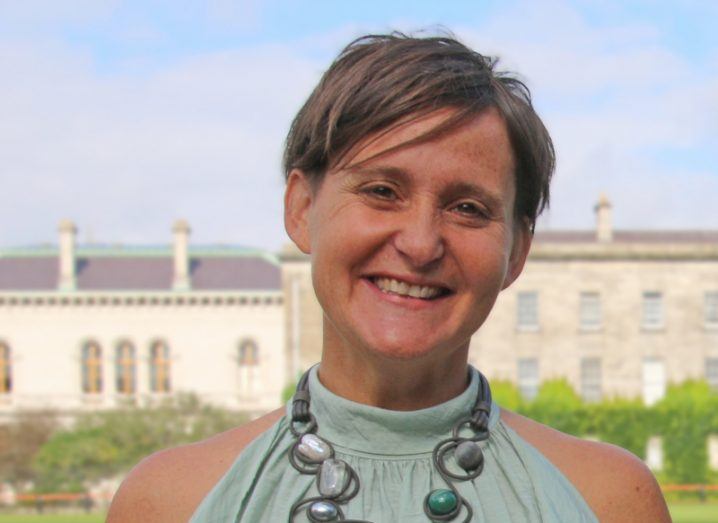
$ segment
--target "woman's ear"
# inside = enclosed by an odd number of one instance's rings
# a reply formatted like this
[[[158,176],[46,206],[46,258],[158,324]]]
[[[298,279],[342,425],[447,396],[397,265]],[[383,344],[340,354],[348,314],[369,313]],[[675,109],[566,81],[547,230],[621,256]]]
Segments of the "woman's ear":
[[[525,217],[515,222],[514,226],[512,246],[506,275],[502,286],[502,290],[508,288],[518,277],[521,273],[525,264],[531,245],[533,236],[529,220]]]
[[[303,253],[310,254],[309,213],[313,200],[313,191],[310,183],[303,171],[297,169],[293,169],[288,176],[285,190],[284,201],[284,219],[285,229],[292,240]]]

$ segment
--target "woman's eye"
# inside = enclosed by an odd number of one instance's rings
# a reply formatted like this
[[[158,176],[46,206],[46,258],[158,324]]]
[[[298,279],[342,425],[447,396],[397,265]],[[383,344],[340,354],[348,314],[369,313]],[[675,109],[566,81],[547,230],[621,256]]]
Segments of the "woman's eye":
[[[368,189],[368,193],[374,196],[376,196],[382,199],[390,200],[395,198],[396,194],[392,188],[386,186],[380,185],[378,186],[374,186]]]
[[[461,202],[455,206],[455,210],[461,214],[466,216],[477,217],[481,217],[485,215],[485,214],[479,206],[471,202]]]

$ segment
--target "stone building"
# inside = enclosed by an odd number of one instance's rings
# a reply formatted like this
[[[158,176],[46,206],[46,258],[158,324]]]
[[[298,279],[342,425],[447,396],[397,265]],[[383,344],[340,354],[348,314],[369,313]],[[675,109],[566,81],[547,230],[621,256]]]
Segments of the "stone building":
[[[144,404],[180,391],[194,392],[204,400],[235,409],[258,413],[277,407],[287,379],[282,321],[284,315],[280,268],[274,255],[243,248],[189,247],[189,226],[181,221],[174,225],[172,246],[147,247],[76,246],[76,227],[70,222],[61,223],[58,246],[0,250],[0,420],[20,409],[50,408],[70,415],[89,409],[107,408],[130,402]]]
[[[610,218],[611,204],[603,197],[597,206],[597,230],[584,232],[552,231],[537,234],[524,274],[500,298],[490,319],[473,340],[472,358],[492,375],[514,379],[527,396],[535,394],[538,382],[552,377],[565,376],[586,399],[596,400],[604,396],[640,396],[648,405],[663,397],[667,383],[683,381],[690,378],[706,378],[712,386],[718,388],[718,231],[612,231]]]
[[[67,412],[110,407],[128,401],[141,403],[179,391],[191,391],[213,403],[257,413],[278,407],[283,387],[320,358],[322,314],[312,290],[309,259],[291,246],[276,255],[247,249],[189,246],[189,227],[182,221],[174,225],[172,246],[150,247],[77,246],[75,225],[64,221],[60,228],[59,247],[0,249],[0,418],[22,408],[50,407]],[[603,197],[596,207],[597,225],[594,231],[538,231],[524,272],[514,285],[501,294],[487,322],[472,339],[470,360],[490,377],[515,381],[526,397],[534,396],[542,380],[565,376],[588,401],[616,395],[642,397],[648,405],[662,397],[669,382],[703,377],[718,389],[718,231],[613,231],[610,203]]]

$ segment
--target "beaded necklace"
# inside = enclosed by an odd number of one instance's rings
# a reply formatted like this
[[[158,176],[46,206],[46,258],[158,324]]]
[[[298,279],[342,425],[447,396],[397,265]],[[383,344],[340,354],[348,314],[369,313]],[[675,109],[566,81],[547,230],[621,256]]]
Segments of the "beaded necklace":
[[[340,521],[347,523],[372,523],[364,520],[346,520],[341,506],[355,497],[360,488],[360,480],[356,472],[346,461],[335,458],[335,452],[331,443],[317,435],[318,427],[317,422],[310,410],[310,395],[308,386],[309,370],[299,380],[292,402],[292,412],[289,428],[296,440],[289,452],[289,459],[292,466],[302,474],[315,475],[319,495],[297,501],[290,510],[289,523],[304,509],[310,522],[317,523]],[[478,477],[483,470],[484,456],[478,442],[489,438],[488,426],[491,407],[491,391],[487,380],[479,371],[479,390],[471,412],[454,425],[451,436],[438,442],[432,453],[432,461],[438,472],[447,484],[448,488],[433,490],[425,496],[423,504],[424,512],[431,522],[442,522],[454,520],[464,509],[466,515],[462,523],[470,523],[474,512],[466,499],[461,496],[453,481],[466,481]],[[463,472],[448,470],[446,459],[450,455]],[[459,433],[468,428],[473,434],[467,438]]]

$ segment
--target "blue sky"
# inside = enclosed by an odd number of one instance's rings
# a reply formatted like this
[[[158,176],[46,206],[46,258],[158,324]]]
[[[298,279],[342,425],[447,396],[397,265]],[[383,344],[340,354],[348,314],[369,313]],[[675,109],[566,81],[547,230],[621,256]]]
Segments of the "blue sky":
[[[520,72],[532,89],[537,107],[557,142],[558,162],[551,209],[539,224],[544,228],[592,228],[592,206],[602,191],[614,202],[614,221],[618,228],[718,228],[718,30],[718,2],[677,2],[529,1],[365,1],[361,2],[297,1],[171,1],[27,0],[23,2],[0,0],[0,183],[0,246],[54,242],[58,220],[67,217],[78,222],[81,240],[114,243],[168,243],[172,221],[181,217],[191,221],[195,242],[240,244],[277,250],[286,240],[281,223],[282,180],[279,165],[282,144],[289,122],[333,56],[352,38],[370,32],[407,31],[443,26],[480,52],[499,56],[504,67]]]

